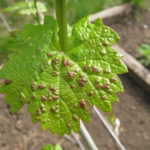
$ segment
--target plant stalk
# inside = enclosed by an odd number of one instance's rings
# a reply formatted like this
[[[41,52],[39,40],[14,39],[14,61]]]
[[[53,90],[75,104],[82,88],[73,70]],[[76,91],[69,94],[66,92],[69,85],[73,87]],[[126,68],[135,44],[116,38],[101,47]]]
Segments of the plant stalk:
[[[68,38],[67,25],[67,15],[66,10],[67,12],[66,7],[67,7],[66,0],[55,0],[56,14],[57,19],[59,27],[59,41],[61,49],[61,51],[66,51],[67,49]]]
[[[39,12],[37,4],[37,0],[34,0],[34,4],[36,11],[36,16],[35,17],[38,24],[40,24]]]

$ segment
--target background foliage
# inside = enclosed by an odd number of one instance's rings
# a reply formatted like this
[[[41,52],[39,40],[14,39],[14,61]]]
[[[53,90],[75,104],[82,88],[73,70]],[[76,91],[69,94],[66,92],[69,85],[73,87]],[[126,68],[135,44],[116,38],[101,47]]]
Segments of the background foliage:
[[[68,20],[72,26],[77,20],[78,20],[88,15],[104,9],[110,7],[120,4],[128,2],[130,2],[136,6],[139,7],[146,7],[147,1],[147,0],[99,0],[68,0],[68,7],[69,5],[68,12]],[[36,23],[35,18],[35,10],[32,4],[32,7],[24,7],[25,5],[25,1],[27,0],[22,1],[18,0],[1,0],[0,3],[0,12],[2,12],[6,18],[9,24],[13,30],[19,29],[21,28],[27,23],[35,24]],[[9,52],[7,51],[9,50],[4,47],[5,38],[8,34],[8,32],[3,25],[3,24],[0,20],[0,62],[6,57]],[[54,4],[54,0],[39,0],[39,7],[45,15],[53,15],[53,17],[55,13]],[[32,0],[29,0],[29,3],[32,3]],[[29,16],[27,12],[31,12]]]

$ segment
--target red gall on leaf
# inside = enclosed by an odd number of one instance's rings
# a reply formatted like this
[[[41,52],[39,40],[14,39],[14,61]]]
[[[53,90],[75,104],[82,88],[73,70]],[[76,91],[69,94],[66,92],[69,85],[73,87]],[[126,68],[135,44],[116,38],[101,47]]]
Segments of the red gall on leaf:
[[[63,62],[64,66],[71,66],[72,64],[73,63],[69,62],[69,60],[65,58]]]
[[[87,109],[87,103],[84,99],[80,101],[80,107],[84,109]]]
[[[72,78],[75,77],[76,73],[74,72],[69,72],[67,73],[68,77]]]
[[[45,85],[39,85],[38,88],[40,89],[44,89],[45,87]]]
[[[79,84],[79,85],[83,87],[87,84],[84,82],[80,81]]]
[[[114,82],[118,80],[114,77],[113,76],[110,80],[110,82]]]
[[[101,86],[102,85],[98,84],[95,86],[97,90],[98,89],[101,87]]]
[[[53,76],[57,76],[59,74],[55,71],[54,71],[51,73]]]
[[[89,96],[92,96],[96,93],[92,91],[87,93]]]
[[[44,101],[48,100],[47,99],[47,97],[45,96],[41,96],[41,100]]]
[[[108,90],[110,88],[110,84],[106,84],[102,86],[102,88]]]
[[[58,100],[59,98],[59,96],[54,96],[53,95],[52,100]]]
[[[72,89],[76,87],[74,85],[70,85],[71,90]]]
[[[36,83],[33,83],[31,86],[31,88],[33,91],[36,90]]]
[[[57,88],[53,87],[48,88],[51,90],[49,91],[55,92],[57,90],[55,89]]]
[[[86,83],[88,82],[88,79],[84,78],[80,78],[82,79],[79,81]]]
[[[12,81],[10,80],[6,80],[4,81],[5,85],[8,85],[12,83]]]
[[[57,108],[53,106],[53,108],[52,106],[50,110],[52,113],[56,113],[57,109]]]
[[[84,65],[83,70],[87,71],[88,70],[88,66],[85,66]]]
[[[59,59],[55,58],[53,61],[54,64],[58,64],[59,63]]]
[[[81,86],[85,86],[88,81],[88,79],[86,79],[83,75],[79,82],[80,87]]]
[[[99,73],[100,71],[95,65],[93,68],[92,66],[92,71],[96,73]]]

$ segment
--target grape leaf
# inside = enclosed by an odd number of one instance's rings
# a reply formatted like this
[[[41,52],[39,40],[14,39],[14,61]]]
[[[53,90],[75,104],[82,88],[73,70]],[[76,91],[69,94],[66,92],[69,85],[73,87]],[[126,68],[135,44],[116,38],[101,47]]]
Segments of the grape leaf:
[[[3,10],[3,11],[8,12],[15,12],[21,15],[31,15],[31,14],[35,15],[37,12],[36,7],[35,9],[34,2],[32,1],[28,1],[30,2],[19,2],[15,4],[12,6],[8,7],[4,9]],[[40,12],[43,13],[47,11],[47,9],[44,3],[42,2],[37,2],[37,7]]]
[[[118,35],[111,29],[103,24],[99,18],[94,24],[89,23],[88,17],[81,19],[73,28],[71,34],[68,38],[68,50],[64,51],[60,48],[58,38],[58,26],[56,21],[50,17],[46,17],[44,25],[26,25],[22,31],[18,31],[11,42],[11,48],[14,53],[9,56],[9,60],[0,71],[0,78],[5,79],[5,81],[1,87],[0,92],[7,95],[6,100],[11,106],[13,112],[17,112],[26,102],[29,105],[28,110],[31,114],[33,122],[37,122],[40,121],[43,129],[50,129],[53,133],[57,133],[61,135],[70,134],[72,130],[78,133],[80,125],[79,121],[80,119],[86,122],[90,121],[89,106],[95,105],[105,111],[112,111],[112,102],[119,101],[116,93],[123,92],[122,84],[117,75],[127,72],[127,68],[120,59],[122,56],[114,50],[111,46],[116,43],[119,39]]]

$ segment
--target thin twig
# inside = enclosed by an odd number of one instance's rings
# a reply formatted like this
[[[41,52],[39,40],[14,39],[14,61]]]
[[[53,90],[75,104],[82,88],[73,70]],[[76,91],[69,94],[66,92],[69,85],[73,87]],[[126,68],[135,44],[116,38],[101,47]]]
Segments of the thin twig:
[[[86,150],[84,146],[80,140],[77,136],[77,134],[73,132],[72,133],[73,138],[77,141],[76,142],[80,148],[82,150]]]
[[[12,30],[8,22],[3,14],[3,13],[0,12],[0,19],[2,20],[3,24],[8,31],[11,32]]]
[[[72,138],[72,137],[68,135],[64,135],[64,139],[65,138],[70,141],[74,144],[78,143]]]
[[[40,23],[39,12],[37,4],[37,0],[34,0],[34,4],[36,11],[36,20],[39,25]]]
[[[44,20],[44,15],[39,11],[38,7],[37,0],[34,0],[34,4],[36,11],[36,17],[35,17],[37,21],[38,24],[43,24]]]
[[[120,5],[105,9],[101,11],[91,15],[90,20],[92,22],[94,22],[96,19],[101,18],[103,19],[112,17],[118,15],[126,13],[127,15],[132,9],[132,5],[133,4],[128,3]]]
[[[122,150],[126,150],[126,149],[119,139],[115,134],[110,126],[104,118],[97,108],[94,106],[94,108],[93,108],[95,112],[99,118],[101,122],[107,130],[112,137],[113,139],[117,144],[120,148]]]
[[[89,149],[92,150],[98,150],[98,149],[95,143],[90,135],[88,131],[84,125],[82,121],[80,123],[80,133],[82,137],[86,143]]]

